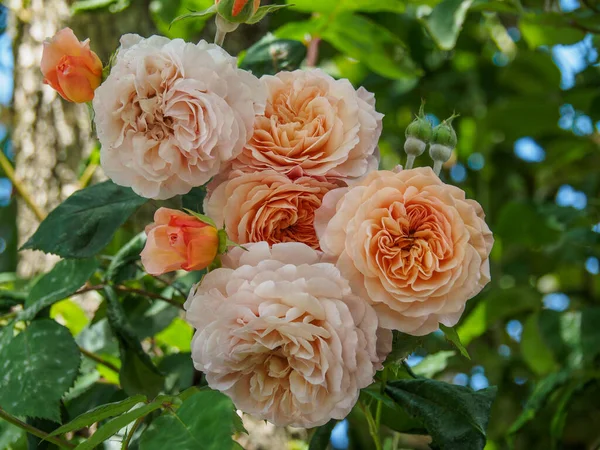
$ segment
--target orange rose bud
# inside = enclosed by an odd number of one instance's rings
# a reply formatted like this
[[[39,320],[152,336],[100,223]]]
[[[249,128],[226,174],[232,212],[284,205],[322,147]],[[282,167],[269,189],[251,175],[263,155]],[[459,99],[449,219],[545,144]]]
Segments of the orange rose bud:
[[[146,227],[147,241],[141,255],[142,264],[147,272],[152,275],[158,275],[168,272],[181,269],[188,271],[204,269],[210,265],[217,255],[219,246],[219,237],[217,229],[196,217],[177,210],[161,207],[156,212],[154,216],[154,222]]]
[[[89,102],[93,99],[95,89],[101,84],[103,67],[99,57],[89,48],[89,40],[80,42],[70,28],[64,28],[51,39],[45,41],[41,63],[41,70],[44,76],[44,83],[49,85],[57,91],[65,100],[77,103]]]
[[[245,22],[255,14],[260,5],[260,0],[215,0],[215,6],[216,4],[218,14],[220,15],[228,21],[234,23],[241,23]]]

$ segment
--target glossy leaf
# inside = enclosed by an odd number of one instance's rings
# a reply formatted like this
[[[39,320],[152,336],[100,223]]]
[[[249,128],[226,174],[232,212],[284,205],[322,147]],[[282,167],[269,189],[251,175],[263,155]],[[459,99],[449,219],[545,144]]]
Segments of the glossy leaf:
[[[453,344],[466,359],[471,359],[466,349],[462,343],[460,337],[458,333],[454,327],[448,327],[440,323],[440,329],[444,332],[445,338]]]
[[[63,395],[73,384],[78,372],[81,356],[79,350],[68,329],[52,320],[43,319],[34,322],[22,332],[12,339],[0,354],[2,378],[0,376],[0,406],[12,415],[51,419],[57,423],[61,420],[59,402]]]
[[[134,263],[140,259],[140,254],[143,249],[146,242],[146,232],[141,232],[132,239],[117,252],[111,261],[105,273],[105,279],[112,282],[119,283],[125,280],[123,273],[123,269],[130,264]]]
[[[120,415],[128,411],[136,405],[146,401],[146,396],[138,395],[119,402],[109,403],[95,408],[77,417],[70,422],[58,428],[51,433],[50,436],[54,436],[66,433],[71,431],[75,431],[112,417]]]
[[[234,405],[228,397],[216,391],[207,390],[199,392],[186,399],[176,412],[163,415],[154,420],[142,435],[140,443],[140,450],[163,450],[165,446],[177,448],[179,450],[198,450],[242,448],[232,440],[232,435],[236,432],[244,431],[241,420],[235,411]]]
[[[422,20],[425,26],[438,46],[444,50],[451,50],[455,45],[459,34],[466,17],[467,12],[473,0],[444,0],[435,6],[432,12]]]
[[[307,53],[306,46],[301,42],[295,40],[285,39],[277,39],[273,34],[268,34],[251,47],[247,51],[240,65],[241,68],[252,71],[255,75],[259,76],[267,74],[272,75],[283,70],[292,71],[299,68]]]
[[[19,320],[32,320],[39,312],[55,303],[68,297],[76,292],[79,288],[83,286],[96,270],[99,264],[95,258],[81,260],[63,260],[57,263],[53,269],[38,280],[33,286],[25,303],[25,309],[19,315]]]
[[[22,249],[33,249],[55,254],[67,258],[87,258],[98,254],[110,241],[115,232],[147,199],[141,197],[134,193],[131,189],[116,185],[110,181],[105,181],[76,192],[52,211],[40,225],[32,237],[23,245]]]
[[[411,380],[398,380],[388,383],[385,389],[386,393],[410,415],[423,423],[428,432],[432,436],[434,445],[443,450],[463,450],[467,448],[474,450],[483,450],[486,443],[486,431],[489,419],[491,407],[496,395],[496,387],[475,391],[464,387],[427,379],[413,379]]]

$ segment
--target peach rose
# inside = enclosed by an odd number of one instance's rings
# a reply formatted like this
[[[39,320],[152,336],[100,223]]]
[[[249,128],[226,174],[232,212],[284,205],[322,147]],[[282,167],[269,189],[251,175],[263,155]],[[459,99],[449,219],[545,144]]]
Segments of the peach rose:
[[[337,185],[307,177],[303,177],[293,180],[272,170],[245,174],[236,172],[232,173],[232,178],[221,183],[204,202],[204,211],[219,225],[224,224],[227,234],[232,241],[242,244],[253,242],[265,241],[271,244],[286,242],[302,242],[315,249],[320,248],[314,227],[314,211],[321,205],[321,201],[326,192],[337,187]]]
[[[90,101],[94,98],[94,91],[101,84],[103,66],[98,56],[90,49],[89,40],[80,42],[70,28],[63,28],[51,39],[44,41],[41,68],[44,78],[44,83],[49,85],[59,93],[65,100],[77,103],[82,103]]]
[[[271,249],[266,242],[247,245],[248,252],[235,248],[223,258],[224,267],[210,272],[192,289],[185,305],[187,321],[197,329],[192,342],[192,356],[195,367],[205,373],[209,386],[228,395],[239,409],[280,426],[288,425],[306,427],[320,426],[331,419],[343,419],[358,400],[359,390],[372,383],[374,374],[387,354],[378,353],[378,348],[388,351],[391,345],[391,332],[382,329],[378,342],[378,327],[376,314],[366,302],[352,294],[348,282],[332,264],[320,262],[320,253],[301,243],[274,244]]]
[[[293,176],[316,176],[346,180],[357,178],[372,170],[378,169],[378,157],[377,145],[381,132],[383,115],[375,111],[375,97],[362,87],[356,91],[347,79],[337,80],[318,69],[278,73],[274,76],[261,77],[268,89],[267,107],[264,114],[256,117],[253,135],[240,156],[233,163],[233,168],[248,172],[270,169]]]
[[[261,82],[249,72],[237,68],[237,61],[218,46],[201,41],[197,44],[186,43],[180,39],[171,40],[156,36],[144,39],[136,35],[124,35],[121,39],[121,46],[110,75],[98,89],[94,102],[95,120],[99,138],[102,145],[101,161],[104,171],[116,184],[132,187],[135,192],[144,197],[162,199],[189,192],[194,187],[202,185],[219,172],[224,164],[238,155],[252,134],[254,117],[263,112],[267,93]]]
[[[475,200],[466,200],[464,191],[441,181],[428,166],[399,172],[380,171],[371,173],[352,188],[331,191],[324,197],[322,206],[316,213],[316,226],[322,250],[337,260],[337,266],[350,283],[356,294],[370,301],[378,314],[381,326],[415,335],[423,335],[438,329],[440,322],[449,327],[455,325],[463,312],[466,301],[478,293],[490,281],[489,256],[494,238],[485,222],[482,208]]]
[[[210,265],[217,255],[219,240],[217,229],[203,222],[195,217],[176,210],[162,207],[155,212],[154,222],[146,227],[147,241],[141,255],[142,264],[149,274],[158,275],[168,272],[181,269],[188,271],[203,269]]]

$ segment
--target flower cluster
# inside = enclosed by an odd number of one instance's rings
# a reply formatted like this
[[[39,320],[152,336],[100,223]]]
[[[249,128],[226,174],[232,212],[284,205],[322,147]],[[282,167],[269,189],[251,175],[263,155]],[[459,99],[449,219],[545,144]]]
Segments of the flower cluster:
[[[197,329],[191,346],[195,367],[204,373],[210,386],[229,395],[239,409],[278,424],[311,427],[345,417],[357,400],[360,389],[368,387],[391,349],[392,329],[420,336],[457,323],[468,301],[490,281],[489,255],[494,241],[479,203],[466,199],[464,191],[439,180],[440,157],[436,157],[442,131],[454,137],[443,149],[456,145],[450,119],[433,131],[422,110],[407,132],[409,167],[430,141],[436,168],[378,171],[378,143],[382,129],[382,115],[376,111],[374,96],[363,88],[355,89],[348,80],[337,80],[319,69],[285,72],[259,78],[237,67],[237,61],[219,46],[202,41],[197,44],[163,38],[125,35],[109,75],[92,95],[103,170],[115,182],[151,199],[165,199],[188,193],[193,187],[206,186],[203,213],[160,208],[146,230],[147,242],[141,257],[147,272],[156,276],[174,270],[210,270],[191,291],[185,305],[187,320]],[[68,99],[71,89],[63,82],[67,74],[56,43],[64,39],[72,61],[84,63],[76,72],[82,85],[93,90],[98,66],[87,45],[66,33],[48,45],[46,80]],[[255,14],[258,2],[223,2],[220,7]]]

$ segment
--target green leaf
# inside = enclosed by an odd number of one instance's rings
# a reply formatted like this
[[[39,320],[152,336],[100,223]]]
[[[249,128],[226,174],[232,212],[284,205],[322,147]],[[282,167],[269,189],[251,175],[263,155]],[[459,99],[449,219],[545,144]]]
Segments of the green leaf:
[[[473,0],[442,0],[433,10],[429,15],[421,19],[423,24],[439,47],[444,50],[450,50],[454,48],[459,34],[466,17],[467,12]]]
[[[34,249],[59,255],[65,258],[87,258],[98,254],[110,241],[115,232],[147,199],[140,197],[129,188],[118,186],[110,181],[106,181],[86,188],[76,192],[52,211],[40,225],[35,233],[24,245],[21,249]]]
[[[106,271],[105,276],[105,280],[112,282],[119,283],[124,280],[122,274],[125,267],[139,260],[141,251],[142,251],[146,242],[146,236],[145,232],[141,232],[132,239],[119,250],[113,258]]]
[[[59,403],[63,395],[73,384],[77,375],[81,358],[79,350],[69,330],[52,320],[44,319],[32,323],[27,329],[19,334],[1,351],[0,406],[12,415],[45,418],[57,422],[61,421]]]
[[[232,436],[235,432],[244,431],[240,417],[236,414],[234,405],[230,399],[220,392],[207,390],[199,392],[186,399],[175,413],[163,415],[154,420],[142,435],[140,442],[140,450],[163,450],[167,447],[183,450],[209,450],[239,448],[239,446],[234,447]]]
[[[119,301],[112,287],[107,286],[104,290],[107,306],[107,317],[110,325],[119,342],[122,364],[120,370],[120,381],[123,388],[128,395],[135,395],[142,394],[152,398],[160,392],[164,384],[164,378],[152,361],[150,357],[143,349],[125,314],[123,307]]]
[[[15,448],[22,449],[27,449],[26,438],[26,434],[24,430],[1,419],[0,420],[0,448],[6,450],[14,450]]]
[[[102,443],[132,422],[162,407],[164,402],[169,401],[173,398],[169,396],[161,396],[152,402],[121,415],[111,420],[102,426],[88,439],[77,446],[75,450],[91,450]]]
[[[460,352],[464,357],[470,360],[471,359],[466,349],[461,342],[459,335],[455,328],[446,326],[440,323],[440,329],[444,332],[445,338],[455,346]]]
[[[494,291],[487,296],[480,300],[467,317],[463,319],[457,329],[462,341],[463,345],[468,345],[472,340],[485,333],[488,328],[499,321],[521,313],[527,311],[538,309],[541,304],[541,297],[539,293],[529,288],[514,288],[510,289],[499,289]]]
[[[202,222],[215,228],[218,228],[213,220],[209,217],[201,213],[186,209],[184,209],[187,213],[195,217],[201,221]]]
[[[549,227],[547,216],[542,215],[535,206],[527,203],[519,202],[509,202],[502,208],[495,231],[512,245],[519,244],[534,247],[539,247],[557,242],[561,236],[559,231]]]
[[[332,13],[336,12],[347,11],[377,12],[386,11],[400,13],[404,12],[405,8],[405,4],[399,0],[321,0],[317,1],[313,0],[287,0],[287,2],[293,9],[305,12]]]
[[[446,369],[449,359],[456,355],[456,352],[452,351],[441,351],[431,355],[427,355],[419,364],[412,368],[413,371],[416,375],[431,378]]]
[[[28,321],[33,319],[39,312],[55,303],[68,297],[76,292],[79,288],[83,286],[94,273],[98,267],[99,263],[95,258],[81,260],[74,260],[70,259],[59,261],[52,270],[40,278],[33,286],[25,303],[25,309],[18,316],[18,320],[23,320]]]
[[[120,415],[128,411],[139,403],[146,401],[146,397],[142,395],[138,395],[119,402],[110,403],[103,405],[97,407],[77,417],[70,422],[54,430],[49,436],[54,436],[66,433],[71,431],[75,431],[112,417]]]
[[[531,49],[544,45],[552,46],[558,44],[573,44],[584,39],[586,32],[573,26],[565,15],[561,13],[549,13],[539,14],[522,15],[519,25],[524,39]]]
[[[571,377],[571,370],[563,370],[559,372],[551,374],[539,382],[536,386],[533,392],[528,399],[521,414],[508,430],[508,434],[514,434],[520,430],[525,424],[534,418],[540,409],[544,407],[550,395],[557,389],[569,381]]]
[[[179,16],[172,20],[171,25],[175,23],[185,19],[196,18],[203,18],[205,19],[210,17],[216,13],[216,7],[217,6],[213,5],[205,10],[199,11],[195,11],[185,14]]]
[[[165,390],[168,392],[172,392],[176,393],[191,387],[193,384],[195,372],[191,355],[188,351],[187,353],[177,353],[168,355],[161,360],[158,367],[162,372],[166,374],[165,381]]]
[[[307,53],[305,45],[301,42],[295,40],[285,39],[277,39],[273,34],[268,34],[259,41],[248,49],[240,65],[241,68],[250,71],[257,76],[261,76],[266,74],[273,75],[283,70],[288,71],[292,71],[299,68]]]
[[[478,391],[474,391],[468,388],[428,379],[406,379],[389,382],[385,389],[386,393],[410,415],[421,421],[433,439],[433,443],[443,450],[483,450],[486,443],[486,431],[490,413],[497,389],[493,387]]]
[[[261,20],[267,15],[275,12],[281,9],[290,6],[288,5],[268,5],[259,7],[255,14],[251,18],[246,21],[247,24],[253,24],[257,23]]]
[[[523,358],[531,370],[540,376],[546,375],[556,370],[557,365],[552,352],[545,343],[542,338],[539,323],[539,314],[532,314],[527,319],[524,324],[520,345]]]
[[[327,450],[329,446],[330,442],[331,434],[335,426],[338,422],[338,420],[332,419],[324,425],[317,428],[311,438],[308,450]]]
[[[187,352],[191,351],[191,342],[193,335],[193,328],[181,318],[178,317],[173,320],[169,326],[155,336],[157,343],[175,348],[180,352]]]
[[[421,71],[413,62],[404,43],[386,28],[370,20],[365,17],[346,12],[335,16],[334,20],[328,23],[321,37],[340,51],[355,59],[362,61],[374,72],[391,79],[403,79],[412,78],[419,75]]]
[[[418,348],[422,345],[423,337],[409,335],[395,330],[393,332],[392,349],[387,358],[386,359],[386,363],[393,363],[405,359]]]
[[[51,306],[50,313],[50,318],[57,320],[60,323],[66,326],[71,332],[73,336],[76,336],[89,324],[90,320],[81,306],[70,299],[66,299]]]

